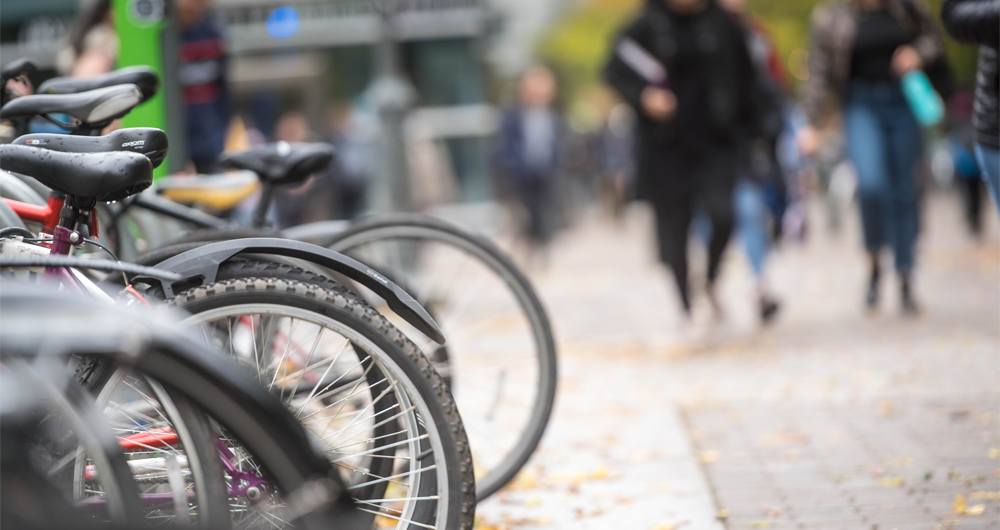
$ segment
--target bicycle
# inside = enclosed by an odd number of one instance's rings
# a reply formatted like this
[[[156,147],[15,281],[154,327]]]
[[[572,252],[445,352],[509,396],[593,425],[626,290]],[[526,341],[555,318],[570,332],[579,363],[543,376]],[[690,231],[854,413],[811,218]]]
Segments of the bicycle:
[[[204,286],[193,298],[206,299],[216,307],[225,307],[236,321],[248,320],[253,334],[254,314],[249,315],[237,304],[218,301],[231,295],[216,287],[221,280],[251,285],[262,284],[261,293],[269,311],[255,313],[257,321],[286,319],[291,309],[308,301],[313,312],[328,311],[328,317],[313,346],[314,351],[324,330],[333,329],[343,334],[355,333],[340,351],[351,343],[351,351],[371,377],[381,374],[395,382],[392,397],[413,402],[405,418],[392,417],[392,425],[402,423],[409,426],[411,436],[402,442],[432,444],[425,449],[394,450],[395,458],[388,469],[401,458],[418,467],[404,476],[433,471],[435,478],[419,482],[411,478],[414,491],[432,491],[441,495],[410,495],[398,500],[407,504],[397,518],[404,524],[419,516],[423,524],[438,524],[444,527],[471,527],[474,512],[471,461],[460,420],[449,396],[440,393],[444,386],[433,382],[436,375],[413,348],[390,334],[394,331],[384,320],[376,328],[361,321],[349,322],[350,312],[361,312],[368,322],[378,322],[378,314],[344,292],[335,292],[333,281],[302,277],[300,271],[284,270],[281,279],[248,265],[246,260],[230,261],[236,252],[215,264],[229,267],[223,274],[184,276],[183,288],[173,292],[173,282],[163,294],[177,299]],[[10,169],[33,176],[59,191],[52,194],[64,203],[59,223],[53,232],[52,254],[67,254],[72,244],[82,242],[79,232],[69,229],[93,223],[92,209],[98,199],[116,198],[143,187],[151,167],[147,158],[133,153],[67,154],[19,146],[0,146],[0,162]],[[436,328],[424,311],[399,288],[362,264],[325,250],[327,264],[379,289],[401,313],[409,313],[416,323],[433,334]],[[383,502],[388,472],[384,471],[368,487],[368,503]],[[371,407],[388,394],[378,386],[384,378],[362,389],[358,382],[353,389],[371,396]],[[333,397],[343,388],[324,389],[317,398],[318,385],[328,383],[322,378],[312,383],[312,393],[305,400]],[[58,267],[46,268],[46,276],[57,276],[71,284],[78,279]],[[385,450],[400,446],[377,435],[365,441]],[[308,358],[298,371],[300,379],[314,368]],[[121,178],[94,183],[94,178],[108,172]],[[388,399],[376,415],[363,421],[373,420],[393,406]],[[257,252],[267,252],[269,243],[283,244],[280,240],[263,241]],[[318,318],[313,313],[300,311],[293,318]],[[374,476],[370,469],[354,468],[355,474]],[[390,518],[394,514],[368,508],[375,515]],[[361,424],[363,428],[384,426],[376,420]],[[349,310],[337,312],[335,301]],[[299,252],[309,252],[304,244],[298,244]],[[287,399],[301,398],[291,391]],[[167,280],[162,274],[152,279]],[[269,330],[262,339],[272,338]],[[300,282],[289,278],[298,274]],[[287,287],[280,292],[272,287]],[[256,336],[252,344],[257,352]],[[223,279],[229,273],[234,279]],[[266,350],[267,341],[259,349]]]
[[[350,226],[342,222],[311,223],[279,232],[264,228],[266,212],[278,186],[301,183],[315,171],[329,146],[272,144],[261,149],[225,157],[221,166],[255,173],[263,196],[253,216],[253,228],[233,228],[232,223],[146,192],[105,210],[100,218],[114,252],[128,254],[126,241],[131,233],[120,228],[126,223],[145,226],[149,235],[159,228],[145,216],[149,211],[197,229],[156,250],[136,258],[136,262],[151,265],[212,240],[270,236],[279,236],[313,242],[389,270],[389,278],[420,295],[420,304],[434,307],[435,312],[446,314],[452,309],[455,317],[448,322],[449,334],[461,339],[450,347],[440,347],[413,333],[404,321],[393,320],[407,331],[450,383],[458,384],[454,392],[466,419],[476,425],[472,446],[477,449],[477,497],[481,500],[503,487],[527,461],[542,437],[554,404],[557,376],[555,343],[546,312],[530,283],[510,260],[486,238],[477,236],[439,219],[416,214],[381,215]],[[484,333],[492,332],[524,352],[524,362],[514,363],[508,352],[478,349],[470,338],[472,330],[486,344]],[[172,182],[166,191],[169,197],[205,195],[198,183],[206,179],[190,179],[187,188]],[[51,144],[60,135],[29,135],[18,138],[16,143],[47,142],[45,148],[60,148]],[[220,206],[224,209],[254,189],[241,185],[238,193],[229,193]],[[468,301],[483,293],[472,291],[477,284],[483,292],[491,293],[491,303],[468,307]],[[441,262],[471,275],[470,282],[456,282]],[[504,330],[494,330],[496,321],[514,322]],[[298,262],[290,262],[322,274],[330,272]],[[477,373],[462,375],[465,366],[477,368]],[[366,296],[349,281],[343,282],[357,294]],[[489,366],[488,379],[483,380],[483,366]],[[143,211],[143,217],[129,217],[138,210]],[[505,422],[496,420],[504,415],[511,419]]]
[[[301,528],[368,528],[347,494],[348,490],[333,465],[317,451],[300,423],[271,395],[244,374],[228,356],[206,348],[174,324],[165,323],[162,315],[147,315],[54,290],[5,282],[0,295],[0,316],[6,324],[0,332],[0,361],[9,372],[27,379],[5,379],[5,388],[20,381],[32,385],[14,394],[22,405],[37,403],[29,389],[43,389],[54,403],[60,404],[80,439],[89,439],[86,451],[79,453],[73,438],[61,444],[66,454],[59,462],[83,461],[80,455],[85,453],[89,467],[76,466],[70,478],[51,474],[60,467],[45,469],[51,488],[33,487],[34,494],[45,496],[44,504],[53,508],[67,479],[76,491],[85,482],[92,491],[86,501],[80,498],[53,514],[27,514],[79,528],[106,507],[110,518],[125,528],[141,527],[147,519],[145,505],[158,494],[139,494],[132,478],[138,460],[124,460],[125,443],[111,435],[111,425],[94,408],[92,398],[77,384],[64,359],[72,355],[96,356],[126,362],[135,372],[151,375],[173,396],[176,404],[190,402],[194,410],[212,417],[227,432],[226,447],[251,455],[256,465],[267,473],[264,482],[289,502],[284,515]],[[31,448],[22,439],[5,446],[3,475],[6,498],[9,479],[31,474],[30,464],[13,471],[8,465],[8,454]],[[55,336],[37,330],[39,320],[57,326],[65,332]],[[4,522],[17,515],[18,502],[3,502]],[[37,431],[37,420],[21,415],[18,427]],[[186,462],[194,475],[205,470],[190,460]],[[45,439],[66,434],[65,428],[50,431]],[[3,410],[4,427],[9,427],[10,411]],[[96,483],[112,485],[94,491]],[[4,430],[5,442],[12,431]],[[70,382],[60,390],[60,381]]]

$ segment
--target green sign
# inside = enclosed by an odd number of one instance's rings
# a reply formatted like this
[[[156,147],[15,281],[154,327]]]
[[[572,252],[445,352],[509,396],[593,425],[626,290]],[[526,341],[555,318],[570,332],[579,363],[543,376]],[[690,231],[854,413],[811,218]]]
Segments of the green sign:
[[[160,77],[160,89],[155,96],[132,111],[123,118],[123,127],[153,127],[166,130],[167,126],[164,92],[164,73],[161,44],[163,31],[167,23],[165,16],[167,0],[113,0],[114,22],[119,40],[119,53],[117,67],[144,65],[154,68]],[[154,170],[154,179],[167,174],[169,164],[165,163]]]

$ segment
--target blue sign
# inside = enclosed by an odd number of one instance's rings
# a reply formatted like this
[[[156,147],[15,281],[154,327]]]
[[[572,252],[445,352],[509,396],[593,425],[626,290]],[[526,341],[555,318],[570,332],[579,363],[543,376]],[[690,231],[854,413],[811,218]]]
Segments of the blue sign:
[[[269,34],[276,38],[286,38],[291,36],[297,31],[299,24],[299,16],[295,9],[291,7],[280,7],[272,12],[269,16],[266,22],[266,29]]]

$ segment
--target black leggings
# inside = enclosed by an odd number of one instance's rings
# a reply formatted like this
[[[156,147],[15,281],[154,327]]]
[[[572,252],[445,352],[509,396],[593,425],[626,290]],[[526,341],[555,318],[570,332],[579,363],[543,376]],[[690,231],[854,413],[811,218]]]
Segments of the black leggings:
[[[734,220],[732,193],[737,169],[735,154],[720,152],[697,163],[683,164],[684,174],[670,170],[670,183],[660,188],[661,192],[653,202],[656,215],[660,258],[673,272],[685,311],[690,311],[691,306],[687,256],[688,238],[694,213],[700,209],[708,215],[712,225],[707,276],[710,285],[717,278],[722,257],[733,230]]]

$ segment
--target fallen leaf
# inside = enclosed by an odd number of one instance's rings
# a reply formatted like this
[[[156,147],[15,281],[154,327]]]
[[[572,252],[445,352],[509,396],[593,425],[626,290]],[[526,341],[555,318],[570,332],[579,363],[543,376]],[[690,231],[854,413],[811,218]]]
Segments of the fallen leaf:
[[[975,476],[973,477],[967,477],[963,479],[963,483],[967,486],[971,486],[985,481],[987,477],[981,476]]]
[[[891,402],[884,400],[878,404],[878,414],[881,416],[889,416],[893,414],[894,408]]]
[[[710,464],[716,462],[719,458],[720,454],[719,451],[713,450],[707,450],[705,451],[701,451],[699,455],[699,461],[703,464]]]
[[[997,460],[1000,456],[1000,449],[996,448],[990,448],[987,453],[988,458],[993,460]]]
[[[961,494],[957,494],[954,502],[952,508],[952,512],[956,514],[961,515],[965,514],[967,510],[967,505],[965,497]]]
[[[724,520],[728,518],[730,513],[730,509],[719,509],[717,514],[717,518],[720,520]]]
[[[661,523],[652,527],[652,530],[676,530],[677,526],[675,524],[671,523]]]
[[[751,528],[756,529],[764,529],[769,528],[771,524],[769,521],[763,520],[761,521],[757,521],[750,524]]]
[[[972,516],[982,515],[985,511],[985,504],[975,504],[977,505],[968,506],[965,512],[965,515]]]
[[[903,478],[898,476],[893,477],[883,477],[878,479],[878,484],[880,487],[893,488],[898,487],[902,487],[905,482]]]
[[[969,496],[970,499],[979,500],[1000,500],[1000,491],[973,491]]]
[[[541,500],[538,498],[530,498],[525,501],[525,506],[529,507],[533,507],[538,506],[541,504]]]

